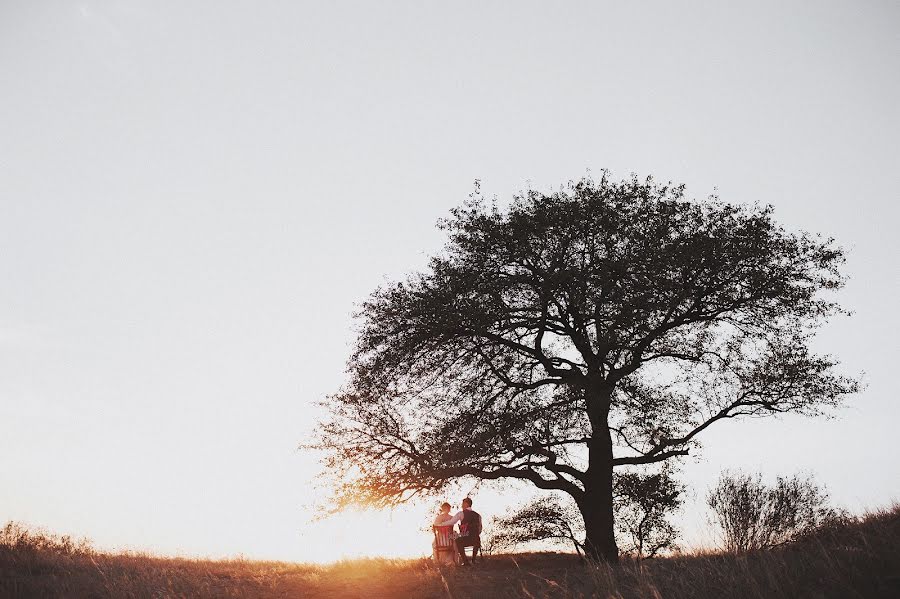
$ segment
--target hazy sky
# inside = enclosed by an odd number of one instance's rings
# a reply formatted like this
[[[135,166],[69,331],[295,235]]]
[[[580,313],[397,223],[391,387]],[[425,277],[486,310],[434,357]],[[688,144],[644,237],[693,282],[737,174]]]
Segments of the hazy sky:
[[[310,524],[316,460],[295,450],[316,422],[315,401],[340,387],[353,333],[351,313],[375,286],[421,266],[443,242],[433,223],[466,198],[476,179],[501,200],[528,186],[544,190],[608,167],[617,179],[633,173],[686,183],[688,196],[773,204],[782,224],[834,236],[849,250],[849,285],[838,297],[856,315],[835,320],[816,340],[817,350],[839,355],[848,374],[864,371],[868,387],[831,421],[795,419],[720,424],[708,431],[701,460],[690,459],[683,473],[699,498],[722,468],[760,469],[768,475],[815,472],[838,504],[857,510],[900,498],[900,464],[897,457],[898,207],[900,184],[900,3],[854,0],[842,2],[229,2],[0,0],[0,521],[18,520],[93,539],[100,545],[179,553],[311,560],[361,553],[427,553],[429,537],[416,529],[430,505],[395,514]],[[703,542],[702,515],[694,501],[683,517],[689,543]],[[486,517],[504,508],[503,500],[484,494],[480,505]],[[377,539],[382,520],[394,541]]]

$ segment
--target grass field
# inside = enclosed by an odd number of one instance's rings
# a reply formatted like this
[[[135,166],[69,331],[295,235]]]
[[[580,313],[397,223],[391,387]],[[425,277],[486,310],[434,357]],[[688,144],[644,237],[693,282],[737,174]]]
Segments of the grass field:
[[[435,598],[590,597],[624,599],[865,598],[892,599],[900,598],[900,506],[836,523],[801,541],[773,550],[741,555],[714,553],[682,555],[639,562],[625,559],[616,567],[583,563],[570,554],[492,555],[471,569],[433,567],[429,560],[351,560],[323,566],[304,564],[234,560],[215,561],[169,558],[135,554],[112,554],[95,551],[88,544],[29,530],[12,523],[0,530],[0,597],[117,598],[382,598]]]

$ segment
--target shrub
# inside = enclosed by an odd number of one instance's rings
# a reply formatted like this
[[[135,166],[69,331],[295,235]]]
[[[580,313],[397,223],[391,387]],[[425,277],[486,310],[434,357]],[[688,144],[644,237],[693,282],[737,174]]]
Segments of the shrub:
[[[768,548],[787,543],[812,530],[827,520],[838,517],[839,513],[827,506],[828,495],[810,476],[795,475],[790,478],[779,477],[773,487],[763,484],[760,474],[730,473],[721,474],[719,481],[707,496],[707,503],[712,511],[712,522],[719,527],[724,547],[727,551],[740,552]]]

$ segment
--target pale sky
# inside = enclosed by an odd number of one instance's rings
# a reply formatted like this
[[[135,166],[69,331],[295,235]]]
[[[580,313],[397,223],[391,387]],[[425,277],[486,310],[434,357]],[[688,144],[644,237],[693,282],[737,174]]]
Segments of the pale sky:
[[[783,225],[836,237],[849,252],[849,284],[837,298],[856,315],[833,321],[817,338],[816,350],[839,355],[848,374],[864,371],[867,388],[828,421],[796,418],[715,425],[704,437],[704,450],[683,469],[696,497],[682,516],[687,545],[704,543],[702,495],[724,467],[760,470],[768,476],[813,472],[840,505],[855,511],[900,499],[900,462],[897,457],[898,205],[900,185],[900,2],[801,2],[233,2],[0,0],[0,523],[15,520],[93,539],[100,547],[145,549],[172,554],[316,560],[363,554],[419,555],[430,551],[428,535],[416,528],[429,517],[430,504],[395,513],[310,523],[311,507],[325,492],[315,488],[316,457],[296,451],[317,420],[315,402],[340,387],[353,336],[351,313],[374,287],[418,268],[444,242],[434,222],[467,198],[475,179],[501,200],[528,186],[546,191],[606,167],[619,179],[633,172],[685,184],[691,198],[717,193],[726,201],[772,203]],[[526,500],[523,494],[476,496],[486,518]],[[377,537],[387,527],[391,543]]]

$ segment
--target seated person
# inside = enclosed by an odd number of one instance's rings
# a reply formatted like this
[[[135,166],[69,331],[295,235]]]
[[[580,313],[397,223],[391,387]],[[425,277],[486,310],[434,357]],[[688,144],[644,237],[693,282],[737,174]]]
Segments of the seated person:
[[[461,565],[466,566],[470,564],[465,552],[465,547],[473,547],[473,561],[480,548],[480,534],[482,530],[481,516],[472,509],[472,502],[471,498],[467,497],[462,500],[462,507],[464,508],[449,520],[441,522],[442,526],[459,523],[460,527],[460,532],[455,542],[460,556]]]
[[[452,527],[452,516],[449,514],[451,507],[450,503],[445,502],[441,504],[440,509],[433,522],[433,526],[448,526]],[[455,564],[455,558],[453,553],[446,551],[439,553],[437,549],[437,540],[433,537],[432,544],[433,551],[432,555],[434,562],[438,564],[451,565]],[[451,531],[450,535],[450,539],[455,541],[456,533]]]

